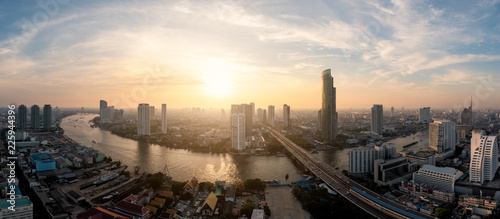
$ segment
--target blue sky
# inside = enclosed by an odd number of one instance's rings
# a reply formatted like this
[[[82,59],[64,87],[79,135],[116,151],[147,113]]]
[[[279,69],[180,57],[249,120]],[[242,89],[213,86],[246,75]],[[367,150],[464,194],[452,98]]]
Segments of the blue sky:
[[[500,75],[497,70],[500,66],[500,21],[499,4],[494,1],[247,1],[105,1],[45,0],[41,1],[0,1],[0,76],[0,104],[50,104],[64,107],[75,106],[96,107],[101,98],[118,107],[135,107],[140,101],[156,105],[165,102],[174,107],[206,106],[227,107],[232,103],[255,102],[258,107],[287,104],[297,108],[319,108],[321,104],[321,71],[331,67],[337,89],[337,104],[339,108],[367,108],[374,104],[399,107],[459,108],[471,96],[478,107],[498,108],[500,104]]]

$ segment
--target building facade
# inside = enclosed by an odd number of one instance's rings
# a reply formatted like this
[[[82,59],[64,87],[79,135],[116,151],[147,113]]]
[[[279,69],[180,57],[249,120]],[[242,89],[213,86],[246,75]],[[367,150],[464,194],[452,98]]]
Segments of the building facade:
[[[43,128],[46,130],[50,130],[52,122],[52,109],[51,105],[47,104],[43,106]]]
[[[145,135],[149,135],[151,134],[150,129],[150,109],[149,104],[145,103],[141,103],[138,107],[137,129],[137,134],[140,136]]]
[[[165,134],[167,133],[167,106],[166,104],[162,104],[161,118],[162,124],[162,133]]]
[[[271,105],[269,107],[268,105],[267,116],[267,122],[270,126],[274,126],[275,122],[275,106]]]
[[[459,179],[463,174],[462,172],[456,169],[448,167],[438,167],[431,165],[426,164],[421,167],[417,172],[413,173],[413,182],[420,184],[425,184],[441,190],[445,190],[450,192],[454,192],[455,186],[455,181]]]
[[[283,107],[283,118],[284,128],[291,128],[290,113],[290,106],[289,106],[286,104],[284,104]]]
[[[321,115],[323,138],[325,142],[332,142],[336,137],[338,133],[338,124],[337,126],[338,118],[338,114],[336,110],[336,88],[334,87],[334,83],[333,78],[331,74],[331,69],[327,69],[322,72],[322,110],[321,108],[322,117]]]
[[[27,109],[25,105],[19,105],[18,109],[17,122],[17,128],[21,130],[23,130],[27,129]]]
[[[51,170],[55,170],[56,168],[56,162],[51,155],[50,155],[46,153],[43,153],[39,154],[31,155],[31,162],[34,166],[35,167],[37,172],[39,172]]]
[[[419,122],[425,123],[429,123],[431,120],[430,107],[423,107],[425,108],[420,108],[419,111]]]
[[[472,136],[471,143],[471,147],[470,174],[469,181],[472,182],[482,183],[486,181],[490,181],[494,179],[496,171],[498,167],[498,142],[496,136],[487,136],[484,131],[474,130]]]
[[[436,151],[438,154],[446,152],[455,150],[456,142],[456,137],[455,124],[452,122],[444,120],[445,121],[436,121],[430,124],[429,125],[429,147]]]
[[[349,173],[354,174],[373,173],[373,167],[374,161],[376,158],[376,150],[373,148],[365,147],[362,147],[358,148],[354,148],[349,150]]]
[[[383,129],[383,105],[380,105],[374,104],[372,108],[371,109],[371,131],[375,133],[382,134],[384,130]]]
[[[232,148],[236,150],[241,151],[245,149],[245,134],[246,130],[245,129],[245,125],[246,119],[244,118],[247,116],[243,113],[235,113],[231,115],[232,119],[231,120],[232,124],[231,129],[231,134]]]
[[[38,105],[33,105],[32,107],[31,105],[31,110],[30,121],[31,119],[30,127],[31,129],[38,130],[40,126],[40,117],[39,119],[40,113],[40,109]]]
[[[100,100],[100,118],[101,122],[105,120],[106,118],[105,119],[106,115],[107,103],[105,100]]]

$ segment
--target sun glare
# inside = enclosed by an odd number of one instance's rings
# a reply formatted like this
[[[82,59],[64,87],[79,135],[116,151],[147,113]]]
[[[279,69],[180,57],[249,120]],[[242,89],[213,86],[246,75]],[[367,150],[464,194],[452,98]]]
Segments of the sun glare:
[[[228,66],[220,62],[212,63],[211,62],[211,66],[205,72],[203,77],[202,77],[205,84],[203,89],[210,95],[216,97],[222,97],[227,96],[230,94],[232,86],[231,75],[230,71],[228,70]]]

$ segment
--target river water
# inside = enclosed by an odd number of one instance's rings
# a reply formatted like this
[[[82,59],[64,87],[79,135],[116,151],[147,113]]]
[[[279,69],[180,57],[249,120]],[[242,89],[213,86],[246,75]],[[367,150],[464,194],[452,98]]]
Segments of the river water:
[[[129,166],[129,170],[133,170],[133,166],[139,166],[141,170],[151,173],[163,171],[165,164],[174,180],[183,181],[187,180],[194,176],[201,181],[223,180],[229,182],[243,181],[252,178],[260,178],[264,180],[277,179],[286,183],[285,174],[289,174],[288,182],[296,181],[302,178],[297,169],[288,157],[264,156],[248,156],[219,153],[196,152],[183,149],[170,148],[154,144],[145,143],[121,137],[100,129],[90,127],[90,121],[98,114],[80,114],[66,117],[62,120],[61,126],[65,131],[65,135],[69,137],[82,145],[96,149],[115,160],[119,160],[124,164]],[[334,150],[322,151],[313,155],[333,166],[337,166],[341,169],[348,169],[348,148]],[[409,148],[410,150],[425,146],[428,142],[428,135],[422,135],[422,131],[415,134],[389,141],[397,145],[397,151],[401,151],[403,146],[414,141],[419,141],[419,143]]]

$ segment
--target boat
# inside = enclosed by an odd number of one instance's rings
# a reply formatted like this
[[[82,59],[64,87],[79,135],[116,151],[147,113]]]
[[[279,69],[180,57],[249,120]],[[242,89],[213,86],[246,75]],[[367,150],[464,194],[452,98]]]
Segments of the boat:
[[[93,140],[92,139],[92,143],[96,144],[97,143]]]

